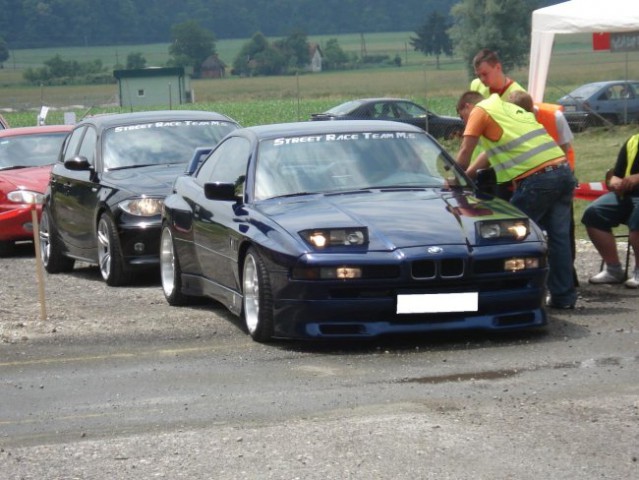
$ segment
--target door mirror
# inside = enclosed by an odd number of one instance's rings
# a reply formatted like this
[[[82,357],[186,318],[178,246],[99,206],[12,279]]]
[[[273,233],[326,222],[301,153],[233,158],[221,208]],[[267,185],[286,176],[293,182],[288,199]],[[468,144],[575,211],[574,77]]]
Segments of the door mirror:
[[[211,200],[234,201],[240,198],[236,193],[236,185],[233,183],[211,182],[213,183],[204,183],[204,194],[207,199]]]
[[[77,171],[82,171],[91,170],[91,165],[85,156],[75,156],[64,161],[64,165],[66,169]]]

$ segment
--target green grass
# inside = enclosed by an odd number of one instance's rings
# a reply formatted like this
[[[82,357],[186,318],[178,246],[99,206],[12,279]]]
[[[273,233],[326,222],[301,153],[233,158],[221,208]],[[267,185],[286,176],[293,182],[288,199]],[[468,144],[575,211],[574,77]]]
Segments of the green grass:
[[[469,80],[466,65],[458,58],[442,58],[440,70],[435,67],[435,59],[410,50],[408,42],[413,32],[365,34],[363,40],[359,34],[316,36],[309,37],[309,41],[324,44],[330,38],[337,38],[342,48],[348,52],[360,55],[364,46],[368,54],[401,55],[402,67],[375,68],[294,76],[247,78],[230,77],[213,80],[192,80],[196,103],[179,107],[217,111],[229,115],[245,126],[308,119],[311,113],[322,111],[340,102],[359,97],[378,96],[395,96],[409,98],[442,114],[454,115],[457,97],[468,88]],[[13,126],[34,125],[41,105],[52,106],[47,123],[63,122],[64,109],[74,111],[78,119],[91,113],[119,111],[117,85],[78,85],[53,87],[25,85],[22,79],[23,68],[41,66],[44,61],[58,54],[63,58],[89,61],[100,59],[109,70],[117,63],[124,63],[129,53],[141,52],[150,66],[163,66],[168,59],[168,44],[109,47],[81,47],[11,51],[11,56],[0,71],[0,108],[14,110],[1,112]],[[580,84],[592,81],[619,78],[639,78],[639,52],[624,53],[592,52],[591,34],[557,35],[551,61],[545,99],[554,101]],[[577,158],[576,174],[580,182],[599,181],[607,169],[612,166],[623,141],[636,131],[636,127],[616,127],[612,128],[592,128],[576,135],[574,145]],[[247,39],[219,40],[216,45],[220,56],[229,66]],[[528,69],[518,69],[508,73],[525,85],[528,77]],[[579,220],[587,202],[575,201],[575,217]],[[455,142],[446,142],[446,148],[454,154],[458,146]],[[585,234],[578,221],[578,238],[585,238]]]

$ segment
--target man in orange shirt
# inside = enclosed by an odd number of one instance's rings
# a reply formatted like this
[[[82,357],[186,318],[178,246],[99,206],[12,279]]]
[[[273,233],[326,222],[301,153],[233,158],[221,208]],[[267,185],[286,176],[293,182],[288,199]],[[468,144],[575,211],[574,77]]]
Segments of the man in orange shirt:
[[[495,93],[485,100],[479,92],[470,91],[463,94],[458,101],[457,111],[466,125],[462,142],[455,161],[474,179],[478,170],[489,166],[494,169],[498,184],[513,183],[516,187],[510,202],[521,210],[547,232],[549,247],[549,265],[548,288],[550,295],[548,306],[552,308],[573,309],[576,301],[575,283],[573,277],[569,227],[575,180],[564,153],[532,113],[509,102],[505,102]],[[481,140],[484,150],[471,165],[473,151]]]

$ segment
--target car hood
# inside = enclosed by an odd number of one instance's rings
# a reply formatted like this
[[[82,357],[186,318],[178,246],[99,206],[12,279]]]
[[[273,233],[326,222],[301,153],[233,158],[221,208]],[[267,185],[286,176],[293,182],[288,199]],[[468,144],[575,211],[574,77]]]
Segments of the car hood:
[[[157,165],[107,171],[102,174],[102,183],[111,187],[121,190],[127,190],[139,194],[164,196],[170,193],[174,180],[185,171],[186,164],[173,164],[169,165]]]
[[[297,232],[311,228],[325,228],[368,227],[370,250],[388,250],[429,245],[473,245],[477,244],[475,224],[481,220],[501,218],[524,218],[523,214],[509,203],[493,198],[482,200],[468,193],[424,189],[420,190],[380,191],[334,195],[316,195],[293,199],[272,200],[263,203],[257,208],[261,213],[269,217],[296,238]]]
[[[10,191],[16,189],[28,190],[37,192],[44,193],[48,184],[52,167],[50,164],[45,166],[32,167],[9,170],[0,171],[0,188],[4,191]]]

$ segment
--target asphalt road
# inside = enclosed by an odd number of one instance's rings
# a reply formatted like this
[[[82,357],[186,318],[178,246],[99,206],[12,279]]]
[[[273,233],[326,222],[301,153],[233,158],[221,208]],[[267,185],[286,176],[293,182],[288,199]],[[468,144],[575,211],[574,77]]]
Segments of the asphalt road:
[[[0,260],[0,315],[0,478],[5,479],[297,479],[639,479],[639,292],[618,286],[582,286],[578,309],[553,315],[546,332],[498,336],[475,334],[387,339],[364,343],[329,343],[278,342],[264,346],[251,341],[230,315],[216,305],[206,304],[188,308],[172,308],[164,303],[158,285],[152,279],[130,288],[106,288],[92,268],[79,268],[71,274],[47,278],[49,318],[40,322],[33,280],[33,260],[27,254]]]

